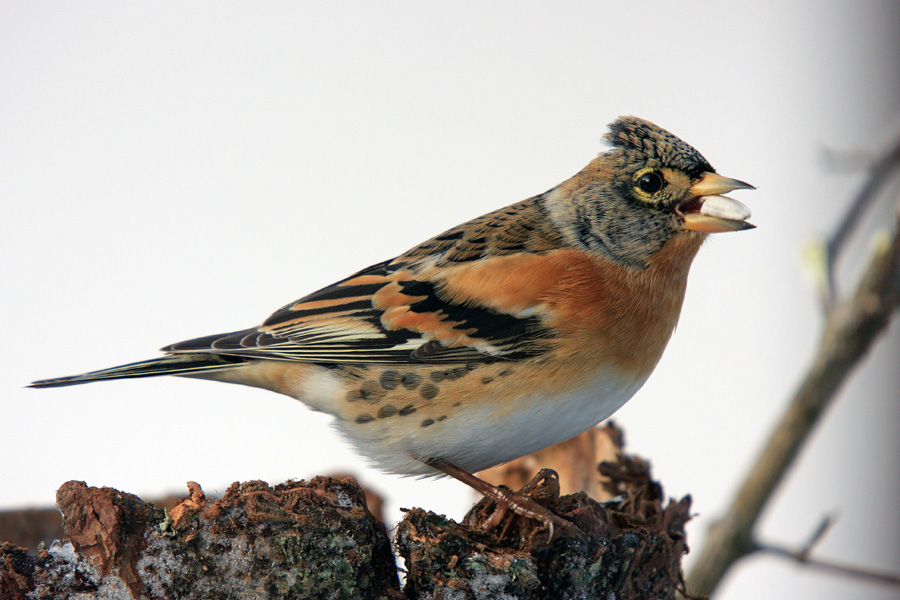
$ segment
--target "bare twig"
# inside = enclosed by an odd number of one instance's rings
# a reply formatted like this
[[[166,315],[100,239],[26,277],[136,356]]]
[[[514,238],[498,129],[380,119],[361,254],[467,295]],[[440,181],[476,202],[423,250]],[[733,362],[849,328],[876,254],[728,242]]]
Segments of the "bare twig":
[[[712,526],[699,560],[687,580],[687,590],[692,594],[709,595],[726,572],[736,561],[758,549],[753,541],[752,531],[765,504],[792,464],[803,445],[840,387],[880,333],[886,328],[893,313],[900,304],[900,222],[889,242],[877,248],[852,298],[835,305],[828,313],[821,343],[817,355],[758,459],[736,495],[725,517]],[[866,198],[880,188],[886,173],[893,171],[896,166],[872,175],[876,183],[867,182],[850,212],[858,211],[859,197]],[[838,233],[830,246],[840,250],[846,233]],[[847,217],[841,229],[851,230],[854,217]],[[900,162],[900,145],[893,154],[895,162]]]
[[[875,571],[871,569],[851,566],[821,559],[813,559],[802,551],[794,551],[778,546],[766,544],[758,546],[759,551],[790,559],[807,566],[833,574],[891,586],[900,586],[900,575]]]
[[[870,176],[852,201],[842,220],[830,238],[826,241],[826,271],[825,304],[827,308],[831,308],[836,301],[836,287],[834,279],[834,270],[835,264],[843,248],[863,214],[895,172],[900,168],[900,139],[870,166]]]
[[[815,545],[823,538],[825,534],[835,522],[835,518],[831,517],[830,515],[826,515],[819,524],[810,536],[806,544],[794,553],[793,557],[798,560],[805,561],[810,555]],[[763,545],[757,545],[760,550],[764,549]]]
[[[755,544],[755,550],[792,560],[798,563],[836,575],[858,579],[891,586],[900,586],[900,575],[876,571],[872,569],[853,566],[811,557],[814,548],[834,523],[834,517],[826,515],[813,532],[806,543],[798,549],[792,550],[784,546],[770,543],[763,543]]]

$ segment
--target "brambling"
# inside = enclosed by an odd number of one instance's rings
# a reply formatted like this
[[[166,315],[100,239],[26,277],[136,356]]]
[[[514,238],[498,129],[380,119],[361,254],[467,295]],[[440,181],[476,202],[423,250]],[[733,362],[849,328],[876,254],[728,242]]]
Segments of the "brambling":
[[[718,174],[698,151],[666,130],[630,115],[613,121],[605,138],[611,147],[574,176],[546,192],[464,223],[424,242],[392,260],[380,262],[279,309],[258,327],[185,341],[165,347],[163,357],[69,377],[33,382],[31,387],[51,387],[114,379],[175,375],[249,385],[282,393],[335,417],[335,425],[363,455],[387,472],[410,475],[450,475],[552,528],[560,520],[541,506],[482,481],[471,474],[574,437],[611,415],[637,392],[657,364],[678,320],[691,262],[708,233],[748,229],[750,212],[743,204],[720,194],[753,186]]]

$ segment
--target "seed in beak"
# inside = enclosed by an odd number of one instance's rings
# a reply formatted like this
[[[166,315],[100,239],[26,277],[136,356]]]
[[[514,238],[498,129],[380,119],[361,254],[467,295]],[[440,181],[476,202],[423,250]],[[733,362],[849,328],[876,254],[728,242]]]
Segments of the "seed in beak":
[[[729,197],[718,195],[711,195],[702,198],[703,202],[700,208],[700,213],[712,217],[736,221],[743,221],[750,217],[751,213],[748,207],[742,203]]]

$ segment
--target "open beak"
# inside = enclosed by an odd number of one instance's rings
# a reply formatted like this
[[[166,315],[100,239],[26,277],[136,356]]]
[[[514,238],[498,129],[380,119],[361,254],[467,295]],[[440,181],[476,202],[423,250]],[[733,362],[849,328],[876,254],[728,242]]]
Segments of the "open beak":
[[[751,216],[750,210],[740,202],[721,194],[741,189],[756,189],[752,185],[711,172],[707,172],[689,189],[690,199],[676,207],[676,212],[682,217],[684,229],[710,233],[735,231],[756,228],[745,220]]]

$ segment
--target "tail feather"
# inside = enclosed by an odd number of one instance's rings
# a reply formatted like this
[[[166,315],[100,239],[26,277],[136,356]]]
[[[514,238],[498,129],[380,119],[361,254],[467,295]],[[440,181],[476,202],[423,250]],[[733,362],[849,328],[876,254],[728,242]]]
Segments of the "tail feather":
[[[31,383],[27,387],[40,388],[66,386],[106,380],[147,377],[166,375],[186,375],[232,368],[248,360],[243,358],[208,354],[186,354],[184,355],[170,355],[77,375],[37,381]]]

